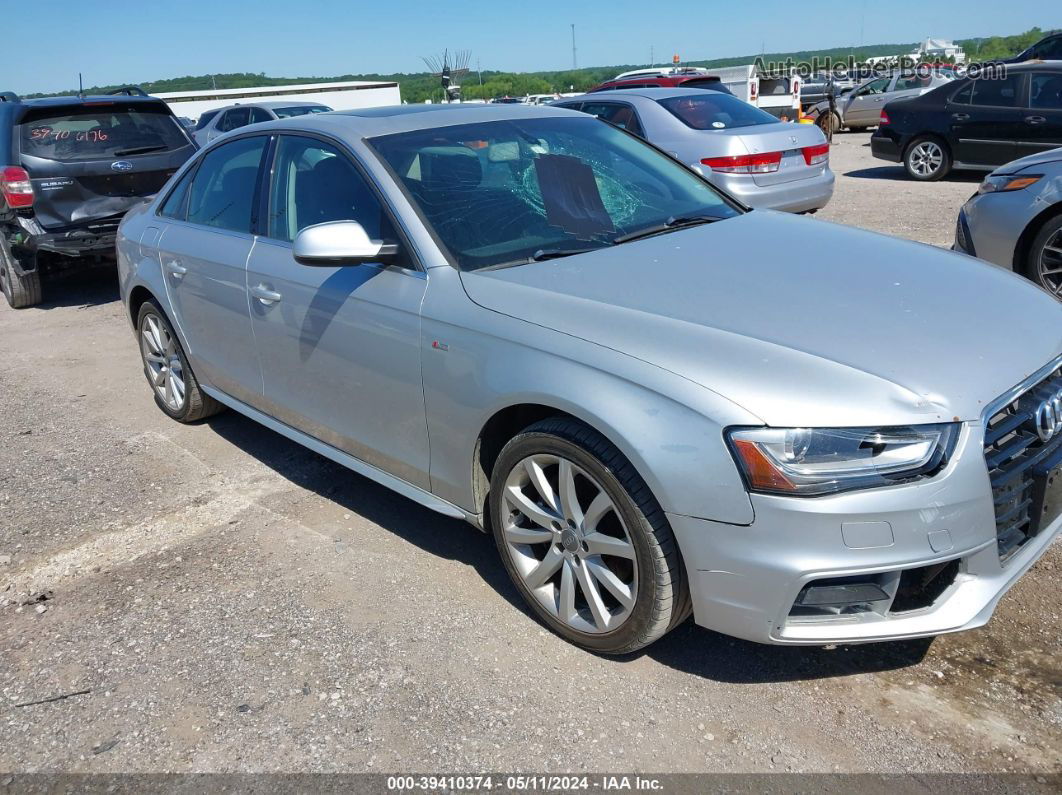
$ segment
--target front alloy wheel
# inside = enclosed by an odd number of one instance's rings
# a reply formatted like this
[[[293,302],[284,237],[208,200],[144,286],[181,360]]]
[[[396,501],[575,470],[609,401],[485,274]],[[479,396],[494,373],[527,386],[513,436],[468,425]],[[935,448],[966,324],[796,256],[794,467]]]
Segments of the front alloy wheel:
[[[1062,300],[1062,217],[1056,217],[1047,222],[1033,241],[1029,250],[1029,260],[1026,267],[1026,275],[1044,289],[1058,299]]]
[[[526,457],[508,474],[502,499],[506,512],[503,529],[507,553],[529,592],[556,619],[577,631],[595,634],[616,629],[629,618],[637,593],[638,566],[630,535],[607,492],[593,477],[568,459],[547,453]]]
[[[688,616],[691,608],[685,573],[673,533],[664,514],[638,472],[608,440],[590,428],[574,420],[559,417],[534,424],[504,445],[492,470],[490,498],[491,526],[505,567],[524,600],[550,629],[573,643],[598,653],[617,654],[632,652],[658,639]]]

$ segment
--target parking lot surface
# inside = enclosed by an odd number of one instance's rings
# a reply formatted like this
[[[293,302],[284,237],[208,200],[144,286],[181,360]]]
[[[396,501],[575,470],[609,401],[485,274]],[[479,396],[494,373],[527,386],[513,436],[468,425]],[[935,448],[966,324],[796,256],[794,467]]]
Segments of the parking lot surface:
[[[1062,553],[1057,544],[1004,599],[988,628],[935,640],[825,649],[776,648],[734,640],[687,624],[640,654],[620,659],[593,657],[545,631],[526,613],[502,568],[491,538],[458,521],[444,519],[230,412],[193,427],[168,421],[152,401],[111,271],[55,284],[42,307],[18,312],[0,308],[0,771],[517,771],[521,772],[636,771],[1057,772],[1062,752],[1062,616],[1058,586]],[[839,186],[833,200],[815,219],[848,224],[937,245],[949,245],[957,209],[976,187],[976,174],[925,185],[906,180],[901,168],[871,159],[866,134],[839,134],[831,155]]]

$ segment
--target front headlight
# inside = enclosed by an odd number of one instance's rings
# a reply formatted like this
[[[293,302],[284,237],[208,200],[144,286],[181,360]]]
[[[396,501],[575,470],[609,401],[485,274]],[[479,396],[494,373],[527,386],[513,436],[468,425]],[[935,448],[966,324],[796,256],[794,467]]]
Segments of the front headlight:
[[[1042,175],[1029,174],[1025,175],[991,175],[985,178],[978,188],[978,194],[983,194],[997,192],[1007,192],[1021,190],[1034,184],[1041,179]]]
[[[959,423],[879,428],[847,428],[829,429],[807,428],[767,428],[733,429],[728,432],[728,440],[751,491],[796,496],[817,496],[855,489],[879,487],[933,475],[945,465],[953,450],[958,434]]]

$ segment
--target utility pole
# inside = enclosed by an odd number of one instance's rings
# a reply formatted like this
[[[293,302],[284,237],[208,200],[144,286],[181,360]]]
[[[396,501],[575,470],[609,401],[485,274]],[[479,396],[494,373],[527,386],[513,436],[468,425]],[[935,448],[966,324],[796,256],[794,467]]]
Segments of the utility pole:
[[[479,78],[479,83],[481,87],[483,85],[482,74],[480,66],[480,60],[477,56],[477,71]]]
[[[217,91],[216,80],[215,75],[211,75],[212,84],[213,90]]]
[[[575,29],[575,25],[573,22],[570,27],[571,27],[572,49],[572,65],[573,70],[578,68],[577,65],[577,53],[576,44]]]
[[[655,55],[654,48],[651,44],[650,53],[650,67],[655,66]]]

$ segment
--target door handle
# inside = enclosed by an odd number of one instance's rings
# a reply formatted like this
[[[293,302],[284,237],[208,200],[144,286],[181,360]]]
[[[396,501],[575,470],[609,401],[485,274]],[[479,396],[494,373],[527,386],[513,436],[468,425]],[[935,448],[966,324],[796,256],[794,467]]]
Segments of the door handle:
[[[883,102],[885,98],[883,97],[879,97],[874,100],[874,101],[878,103]]]
[[[970,113],[954,113],[950,116],[957,121],[968,121],[970,117]]]
[[[187,267],[183,266],[177,261],[170,261],[166,266],[167,269],[175,279],[180,280],[187,272]]]
[[[250,289],[251,295],[258,299],[260,303],[266,306],[270,306],[280,301],[283,297],[280,293],[270,289],[265,284],[260,284]]]
[[[1032,125],[1037,125],[1045,123],[1047,121],[1046,117],[1040,116],[1025,116],[1024,119],[1025,123]]]

